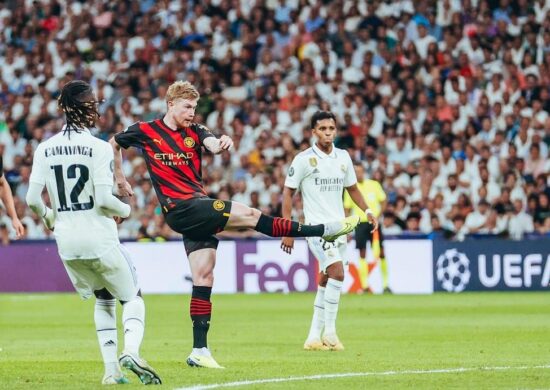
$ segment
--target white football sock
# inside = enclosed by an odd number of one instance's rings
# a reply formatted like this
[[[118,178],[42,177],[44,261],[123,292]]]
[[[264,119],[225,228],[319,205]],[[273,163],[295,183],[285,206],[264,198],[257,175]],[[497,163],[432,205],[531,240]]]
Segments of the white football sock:
[[[212,356],[211,353],[207,347],[203,347],[201,348],[193,348],[192,353],[201,356],[205,356],[210,357]]]
[[[342,286],[344,282],[329,278],[325,289],[324,300],[324,309],[325,321],[325,334],[336,334],[336,320],[338,309]]]
[[[116,316],[116,299],[111,299],[107,300],[103,299],[96,299],[94,314],[94,318],[98,340],[105,367],[105,374],[114,374],[120,372],[120,369],[117,357],[117,339]]]
[[[324,304],[325,298],[325,287],[318,286],[317,292],[315,298],[313,308],[313,315],[310,329],[308,337],[308,340],[320,339],[323,329],[325,322]]]
[[[139,350],[143,339],[144,331],[145,311],[145,307],[143,299],[137,295],[135,298],[127,302],[123,306],[123,313],[122,318],[124,329],[124,350],[139,357]]]

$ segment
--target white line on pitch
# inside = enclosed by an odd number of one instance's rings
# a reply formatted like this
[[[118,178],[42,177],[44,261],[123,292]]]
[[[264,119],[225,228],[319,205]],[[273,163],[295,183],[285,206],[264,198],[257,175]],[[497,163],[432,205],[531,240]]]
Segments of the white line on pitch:
[[[540,365],[536,366],[512,366],[482,367],[437,369],[427,370],[381,371],[383,372],[355,372],[345,373],[323,374],[307,376],[250,380],[213,384],[196,385],[196,386],[178,388],[175,390],[203,390],[227,387],[232,387],[271,383],[326,379],[335,378],[378,376],[416,375],[419,374],[435,374],[458,373],[476,371],[504,371],[517,370],[540,369],[549,369],[550,365]]]

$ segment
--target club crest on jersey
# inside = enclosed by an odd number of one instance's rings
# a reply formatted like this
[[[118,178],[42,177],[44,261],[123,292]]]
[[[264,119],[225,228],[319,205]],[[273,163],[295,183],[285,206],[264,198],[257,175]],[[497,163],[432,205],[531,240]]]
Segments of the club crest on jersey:
[[[184,141],[185,146],[190,148],[195,146],[195,140],[191,137],[186,137],[185,136]]]
[[[215,200],[213,203],[213,207],[216,211],[220,211],[224,209],[225,207],[225,203],[223,201],[219,200]]]
[[[316,167],[317,165],[317,161],[315,157],[311,157],[309,160],[309,162],[312,167]]]
[[[341,171],[345,173],[347,170],[346,166],[345,165],[341,165]]]

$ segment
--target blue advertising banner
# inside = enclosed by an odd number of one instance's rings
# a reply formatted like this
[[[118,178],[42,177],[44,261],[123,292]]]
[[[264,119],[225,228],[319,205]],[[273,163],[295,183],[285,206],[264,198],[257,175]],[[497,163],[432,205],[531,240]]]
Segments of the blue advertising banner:
[[[549,288],[550,278],[550,240],[546,239],[523,241],[512,241],[492,239],[486,240],[469,240],[462,242],[457,242],[437,240],[433,242],[434,280],[434,291],[460,292],[465,291],[482,291],[545,290]]]

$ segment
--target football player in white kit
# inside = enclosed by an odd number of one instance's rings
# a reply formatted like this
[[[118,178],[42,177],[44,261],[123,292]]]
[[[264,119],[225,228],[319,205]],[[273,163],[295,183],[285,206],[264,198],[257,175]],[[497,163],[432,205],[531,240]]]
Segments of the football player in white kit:
[[[337,132],[335,115],[327,111],[318,111],[311,117],[311,128],[317,139],[314,145],[298,154],[292,162],[287,175],[283,192],[282,217],[290,219],[292,211],[292,197],[298,189],[303,199],[305,224],[313,224],[329,219],[340,219],[344,217],[343,193],[345,188],[354,202],[365,211],[370,222],[377,230],[378,224],[357,187],[357,180],[351,158],[347,151],[334,147],[333,142]],[[344,278],[344,268],[347,239],[345,235],[330,243],[318,237],[306,238],[310,249],[319,262],[321,275],[314,303],[314,312],[309,334],[304,345],[305,350],[343,350],[344,348],[336,333],[336,320],[341,290]],[[286,253],[291,253],[295,240],[289,236],[282,239],[281,247]]]
[[[130,215],[130,207],[112,195],[114,159],[111,145],[91,135],[89,128],[94,126],[99,116],[96,97],[90,85],[82,81],[71,81],[63,87],[58,102],[59,108],[65,113],[66,123],[61,132],[39,145],[35,151],[29,188],[26,199],[30,207],[41,217],[48,228],[53,230],[60,257],[75,288],[84,299],[96,295],[94,318],[97,335],[105,367],[102,384],[123,384],[129,382],[121,370],[121,365],[133,371],[144,384],[161,384],[160,377],[138,354],[144,331],[145,307],[138,285],[134,267],[127,253],[120,244],[116,224]],[[117,360],[116,298],[123,304],[124,350]],[[52,208],[46,207],[41,196],[44,186],[46,186]]]

